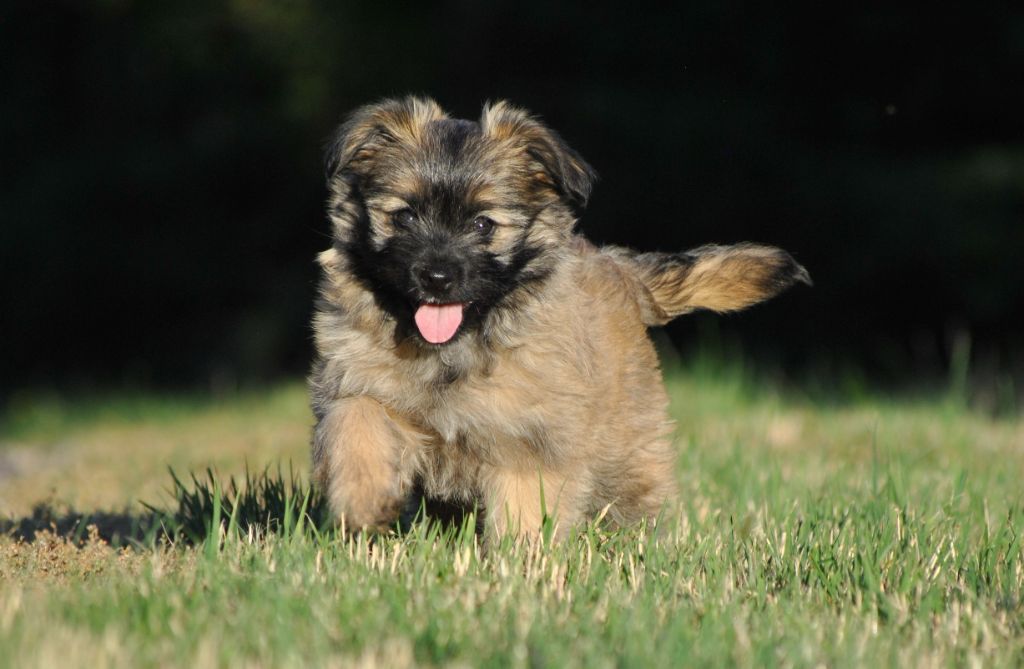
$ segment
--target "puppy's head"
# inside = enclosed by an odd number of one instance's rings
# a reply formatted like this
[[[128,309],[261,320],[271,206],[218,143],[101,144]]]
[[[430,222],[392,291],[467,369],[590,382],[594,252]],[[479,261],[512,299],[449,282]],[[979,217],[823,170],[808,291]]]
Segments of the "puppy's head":
[[[339,130],[327,152],[327,176],[330,193],[329,210],[337,249],[346,257],[349,270],[373,293],[379,305],[399,323],[401,333],[409,332],[427,345],[443,345],[482,325],[490,311],[507,305],[515,292],[543,280],[550,273],[576,222],[572,211],[585,205],[596,174],[558,135],[525,112],[502,102],[486,106],[479,122],[449,118],[434,101],[410,97],[386,101],[357,110]]]

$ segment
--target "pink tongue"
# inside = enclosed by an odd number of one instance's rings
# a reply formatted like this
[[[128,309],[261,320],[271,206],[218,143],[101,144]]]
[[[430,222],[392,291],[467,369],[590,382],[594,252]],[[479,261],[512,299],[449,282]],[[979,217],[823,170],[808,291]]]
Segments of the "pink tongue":
[[[464,304],[460,303],[446,304],[433,304],[423,303],[417,310],[414,317],[418,329],[423,338],[430,343],[437,344],[446,342],[454,336],[462,321]]]

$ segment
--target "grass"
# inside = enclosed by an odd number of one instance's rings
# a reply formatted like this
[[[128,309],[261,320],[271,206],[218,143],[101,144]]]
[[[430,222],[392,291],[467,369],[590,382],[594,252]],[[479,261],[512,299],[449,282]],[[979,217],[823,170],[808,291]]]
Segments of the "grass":
[[[481,546],[470,528],[418,523],[393,536],[343,538],[321,521],[322,502],[306,485],[308,416],[301,385],[210,403],[197,400],[94,401],[88,410],[51,402],[41,409],[24,402],[0,434],[0,501],[12,536],[0,542],[0,665],[15,666],[549,666],[1021,666],[1024,651],[1024,424],[1015,416],[994,419],[966,408],[959,394],[899,399],[862,394],[850,402],[780,390],[738,370],[697,364],[668,376],[673,414],[678,421],[679,475],[684,501],[653,526],[616,531],[592,523],[561,544]],[[177,471],[203,474],[168,476],[168,463]]]

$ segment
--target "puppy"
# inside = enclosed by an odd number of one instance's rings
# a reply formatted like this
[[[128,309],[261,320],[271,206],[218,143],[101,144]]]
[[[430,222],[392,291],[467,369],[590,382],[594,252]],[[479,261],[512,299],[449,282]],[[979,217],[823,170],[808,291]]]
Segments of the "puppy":
[[[323,275],[314,323],[316,354],[309,385],[315,421],[312,470],[334,513],[350,529],[391,527],[416,490],[433,499],[483,510],[486,536],[535,535],[550,516],[558,534],[601,512],[620,526],[654,516],[675,494],[671,425],[657,357],[645,329],[697,309],[736,311],[772,296],[809,275],[783,250],[758,245],[708,246],[677,254],[637,253],[620,247],[597,248],[575,233],[575,212],[585,206],[596,174],[556,133],[529,114],[504,102],[486,105],[478,122],[451,118],[432,100],[410,97],[359,108],[340,129],[328,150],[329,213],[334,243],[318,257]]]

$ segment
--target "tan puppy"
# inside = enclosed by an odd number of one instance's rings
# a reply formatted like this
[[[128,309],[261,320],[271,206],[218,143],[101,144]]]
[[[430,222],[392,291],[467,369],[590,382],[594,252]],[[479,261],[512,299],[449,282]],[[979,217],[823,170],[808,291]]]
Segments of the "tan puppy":
[[[361,108],[343,125],[329,150],[328,169],[333,245],[319,256],[323,277],[315,324],[317,355],[309,384],[316,423],[313,439],[314,478],[324,491],[335,514],[351,528],[392,526],[415,489],[434,499],[483,508],[489,535],[539,532],[546,514],[554,517],[559,534],[608,507],[607,517],[622,525],[655,515],[675,494],[670,420],[657,357],[645,329],[696,309],[736,311],[774,295],[797,281],[809,282],[807,272],[782,250],[756,245],[707,246],[680,254],[637,253],[621,248],[598,249],[574,233],[574,209],[585,205],[594,177],[593,170],[552,131],[525,112],[502,102],[485,107],[480,122],[450,119],[433,101],[407,97]]]

